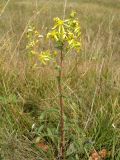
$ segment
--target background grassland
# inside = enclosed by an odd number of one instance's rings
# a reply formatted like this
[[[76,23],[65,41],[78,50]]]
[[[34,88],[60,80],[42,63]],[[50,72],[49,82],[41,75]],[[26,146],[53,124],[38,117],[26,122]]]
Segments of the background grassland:
[[[54,71],[52,66],[44,67],[41,66],[35,70],[31,69],[31,64],[28,60],[28,57],[26,49],[26,32],[28,24],[34,24],[41,34],[45,34],[51,27],[53,23],[53,17],[63,17],[64,1],[52,0],[10,0],[7,6],[4,8],[7,1],[3,0],[0,0],[0,155],[0,159],[7,160],[40,160],[40,158],[51,160],[55,159],[55,155],[57,154],[57,149],[56,145],[59,140],[59,134],[57,128],[59,126],[58,99],[58,93],[56,85],[56,74]],[[66,120],[66,138],[69,142],[66,159],[70,160],[74,159],[88,159],[90,153],[93,149],[100,150],[105,147],[111,154],[109,159],[116,160],[120,160],[120,0],[68,0],[66,11],[66,18],[72,10],[76,11],[81,24],[82,36],[82,44],[83,46],[80,54],[75,57],[72,55],[67,58],[64,65],[64,100]],[[44,139],[51,149],[50,153],[41,152],[34,143],[34,140],[38,135]],[[34,132],[31,129],[32,123],[36,123],[36,127],[40,129]],[[42,42],[42,47],[46,48],[49,46]],[[44,124],[44,129],[39,128]]]

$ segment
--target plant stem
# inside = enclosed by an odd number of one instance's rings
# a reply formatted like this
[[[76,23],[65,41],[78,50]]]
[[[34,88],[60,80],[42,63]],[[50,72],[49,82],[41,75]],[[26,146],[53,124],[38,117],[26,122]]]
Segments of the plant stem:
[[[62,86],[62,76],[63,62],[63,49],[61,49],[60,54],[60,67],[59,71],[58,82],[59,96],[60,111],[60,127],[61,133],[60,148],[60,159],[63,160],[64,160],[64,138],[65,140],[64,135],[64,114],[63,101]]]

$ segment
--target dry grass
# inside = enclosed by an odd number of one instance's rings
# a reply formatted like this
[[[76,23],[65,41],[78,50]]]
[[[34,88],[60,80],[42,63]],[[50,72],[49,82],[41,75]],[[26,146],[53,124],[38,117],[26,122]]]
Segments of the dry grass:
[[[78,140],[79,141],[82,147],[79,146],[72,155],[67,157],[68,160],[75,159],[75,154],[79,153],[79,159],[87,159],[93,148],[100,151],[103,147],[112,153],[110,159],[120,160],[120,116],[119,112],[120,100],[120,65],[119,61],[120,57],[120,32],[119,28],[120,24],[120,9],[119,0],[100,0],[102,1],[96,0],[69,0],[67,6],[66,15],[68,15],[72,9],[76,10],[81,23],[82,31],[82,37],[83,48],[80,54],[73,59],[73,55],[69,56],[64,65],[65,70],[64,77],[65,110],[66,116],[66,137],[77,144]],[[58,1],[54,0],[44,1],[43,0],[37,1],[30,0],[22,1],[16,0],[18,1],[11,0],[5,8],[4,8],[6,1],[1,0],[0,13],[3,13],[0,17],[0,99],[0,159],[11,160],[27,159],[34,160],[46,159],[50,159],[50,154],[52,160],[56,150],[51,152],[47,155],[40,151],[33,145],[33,141],[36,135],[31,130],[32,123],[36,123],[38,128],[42,125],[39,116],[45,111],[53,108],[58,109],[58,102],[57,98],[58,94],[56,86],[56,74],[51,66],[43,68],[42,66],[36,70],[31,69],[25,47],[26,45],[26,35],[25,35],[28,24],[34,24],[44,35],[51,26],[53,17],[59,16],[63,16],[64,10],[64,1]],[[50,112],[53,116],[48,115],[49,124],[47,128],[52,128],[53,137],[58,124],[58,116]],[[87,141],[91,141],[93,143],[82,146]],[[43,46],[47,48],[47,46],[43,44]],[[43,135],[43,131],[39,134]]]

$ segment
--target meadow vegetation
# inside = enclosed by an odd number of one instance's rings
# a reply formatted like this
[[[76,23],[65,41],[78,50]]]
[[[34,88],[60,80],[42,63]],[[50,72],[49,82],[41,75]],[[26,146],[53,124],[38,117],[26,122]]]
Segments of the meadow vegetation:
[[[6,0],[0,0],[0,160],[56,160],[59,156],[60,131],[59,98],[56,77],[56,72],[52,64],[43,67],[43,64],[39,64],[36,68],[32,67],[33,63],[28,56],[28,52],[26,48],[27,42],[27,32],[29,25],[34,25],[37,30],[43,35],[47,34],[53,25],[53,18],[58,17],[62,18],[64,14],[64,1],[52,0],[11,0],[7,2]],[[81,36],[82,48],[79,54],[75,54],[74,52],[67,56],[64,62],[64,74],[63,78],[64,94],[64,103],[65,135],[65,160],[83,160],[94,159],[91,157],[91,153],[99,153],[100,159],[116,160],[120,160],[120,0],[68,0],[66,7],[66,17],[68,17],[72,10],[76,11],[81,27]],[[41,48],[47,50],[50,45],[49,42],[41,41]],[[102,159],[101,152],[101,151],[106,150],[106,154]]]

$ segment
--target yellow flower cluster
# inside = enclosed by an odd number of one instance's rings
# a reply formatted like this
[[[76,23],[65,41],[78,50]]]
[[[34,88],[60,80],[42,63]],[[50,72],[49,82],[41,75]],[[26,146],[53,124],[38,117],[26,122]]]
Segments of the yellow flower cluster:
[[[67,46],[67,50],[70,51],[68,50],[74,49],[78,52],[80,51],[81,47],[81,39],[80,41],[81,34],[81,30],[80,25],[78,19],[74,16],[76,16],[76,13],[74,12],[72,12],[69,19],[63,20],[57,17],[58,18],[54,18],[54,26],[51,31],[47,34],[47,38],[49,38],[53,39],[56,44],[56,47],[61,50],[62,49],[66,46]]]
[[[68,53],[69,51],[74,50],[77,52],[80,52],[81,46],[81,31],[80,24],[77,18],[76,17],[76,13],[74,12],[72,12],[69,18],[70,19],[63,20],[57,17],[58,18],[54,18],[54,25],[52,29],[47,35],[45,38],[52,40],[55,45],[55,49],[56,48],[59,50],[63,50]],[[38,59],[41,63],[45,64],[50,60],[54,59],[58,54],[58,51],[55,50],[55,51],[52,55],[49,50],[45,51],[43,51],[39,52],[38,45],[39,47],[40,38],[44,37],[38,33],[40,32],[36,31],[35,27],[31,27],[31,25],[28,29],[27,37],[28,39],[28,44],[26,47],[32,55],[36,55]]]

